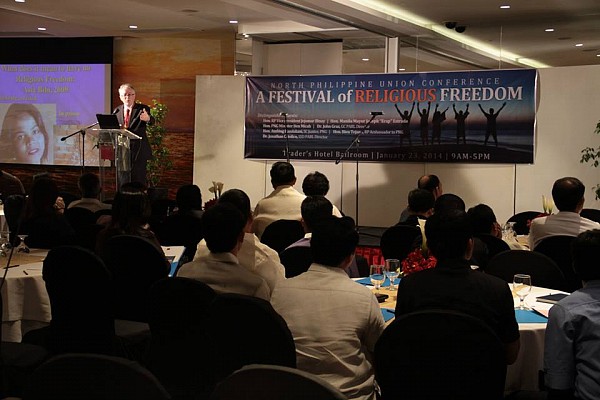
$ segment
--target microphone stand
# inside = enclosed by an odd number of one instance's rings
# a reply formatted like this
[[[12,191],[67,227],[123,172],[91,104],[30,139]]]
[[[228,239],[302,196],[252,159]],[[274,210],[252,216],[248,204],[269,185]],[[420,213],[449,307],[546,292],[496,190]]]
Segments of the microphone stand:
[[[371,117],[370,119],[355,136],[354,140],[350,144],[346,149],[335,162],[337,166],[344,158],[344,154],[350,151],[353,146],[355,146],[356,179],[355,184],[355,216],[356,216],[355,220],[356,228],[357,232],[359,232],[359,170],[359,157],[360,137],[378,115],[383,115],[383,112],[371,112]]]
[[[65,141],[71,137],[78,134],[81,134],[82,138],[82,145],[80,153],[81,154],[82,166],[82,174],[85,173],[85,140],[86,130],[91,128],[99,124],[99,122],[96,122],[84,128],[74,132],[60,139],[61,141]]]
[[[290,163],[289,144],[289,140],[287,132],[287,112],[281,112],[279,115],[284,117],[284,128],[285,142],[285,146],[287,162]]]

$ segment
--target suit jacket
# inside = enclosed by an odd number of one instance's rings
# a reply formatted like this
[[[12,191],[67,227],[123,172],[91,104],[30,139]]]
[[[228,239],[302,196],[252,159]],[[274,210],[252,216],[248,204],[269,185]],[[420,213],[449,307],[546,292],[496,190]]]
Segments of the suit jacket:
[[[136,103],[133,106],[129,121],[129,125],[127,129],[142,138],[141,140],[131,140],[131,159],[133,164],[141,162],[145,169],[146,161],[150,159],[152,155],[151,150],[146,133],[146,129],[147,123],[139,119],[143,109],[150,115],[150,109],[147,105]],[[124,105],[122,104],[113,110],[113,114],[116,114],[120,124],[124,125]],[[150,120],[148,124],[152,125],[155,121],[154,117],[150,116]]]

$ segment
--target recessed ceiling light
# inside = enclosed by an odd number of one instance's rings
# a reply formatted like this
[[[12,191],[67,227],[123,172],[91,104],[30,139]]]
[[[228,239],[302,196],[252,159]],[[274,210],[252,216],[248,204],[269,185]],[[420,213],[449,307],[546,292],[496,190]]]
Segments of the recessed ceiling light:
[[[38,27],[37,30],[40,31],[45,31],[48,30],[44,27]]]
[[[249,38],[250,35],[248,34],[243,34],[243,37],[248,38]]]
[[[575,47],[582,47],[583,45],[583,43],[579,43],[575,44]]]
[[[362,61],[369,61],[369,58],[362,58]]]
[[[407,69],[403,68],[399,68],[398,71],[404,71]]]
[[[600,54],[595,55],[598,57],[600,57]]]
[[[129,28],[132,29],[138,29],[138,26],[136,25],[129,25]]]
[[[500,9],[509,9],[512,7],[509,5],[502,5],[501,4]]]
[[[229,23],[232,24],[237,24],[238,22],[238,20],[230,20]]]
[[[25,3],[25,0],[15,0],[15,2],[20,3]]]
[[[553,28],[549,28],[545,29],[545,32],[553,32],[556,30]]]

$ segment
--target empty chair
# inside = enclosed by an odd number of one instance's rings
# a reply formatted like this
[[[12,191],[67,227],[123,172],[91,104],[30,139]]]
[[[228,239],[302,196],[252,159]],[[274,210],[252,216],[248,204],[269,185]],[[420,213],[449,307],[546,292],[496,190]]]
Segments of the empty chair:
[[[382,392],[382,400],[403,399],[409,400],[414,399],[502,399],[506,374],[506,363],[504,345],[492,330],[481,320],[462,313],[444,310],[417,311],[397,318],[384,331],[375,346],[374,357],[375,376]]]
[[[529,229],[528,222],[536,217],[542,213],[538,211],[525,211],[516,214],[509,218],[507,222],[515,222],[514,230],[517,235],[525,235],[529,234]]]
[[[532,284],[535,286],[560,290],[564,290],[566,284],[566,280],[562,272],[553,260],[543,254],[537,252],[524,250],[510,250],[499,253],[490,260],[486,268],[485,272],[498,277],[512,284],[514,274],[527,274],[531,276]]]
[[[280,253],[287,247],[293,243],[304,237],[305,232],[300,221],[296,220],[277,220],[268,225],[261,236],[261,242],[265,244],[279,253]]]
[[[582,281],[576,273],[572,265],[571,244],[575,237],[559,235],[548,237],[539,242],[534,251],[546,255],[554,261],[560,269],[565,277],[566,283],[562,290],[569,292],[572,292],[582,287]]]
[[[94,354],[66,354],[55,357],[42,365],[34,372],[22,399],[35,400],[62,400],[75,399],[98,400],[131,399],[158,400],[167,400],[171,398],[156,378],[147,370],[135,362],[116,357]]]
[[[53,354],[72,352],[99,353],[114,355],[117,351],[111,296],[111,286],[112,276],[100,258],[90,251],[78,246],[59,246],[49,251],[43,263],[43,276],[50,301],[52,312],[52,319],[48,327],[28,332],[23,341],[43,345]]]
[[[310,373],[287,367],[255,364],[243,367],[222,381],[211,395],[210,400],[317,400],[343,400],[347,399],[340,391],[322,379]]]
[[[243,366],[257,363],[296,367],[296,357],[294,340],[285,320],[276,312],[268,301],[254,297],[237,294],[219,294],[209,309],[207,331],[218,355],[214,368],[218,379],[222,379]]]
[[[479,267],[483,270],[485,269],[490,259],[494,257],[497,254],[504,251],[510,250],[510,246],[502,240],[492,235],[486,234],[475,234],[475,238],[480,240],[485,248],[483,252],[474,253],[473,255],[479,263]],[[477,248],[477,244],[475,247]]]
[[[310,247],[302,246],[292,247],[284,250],[280,255],[280,260],[285,269],[285,274],[286,278],[290,278],[307,271],[312,262],[312,256]]]
[[[114,295],[113,300],[115,308],[115,317],[119,319],[147,322],[147,305],[149,289],[157,281],[168,276],[170,265],[161,251],[150,241],[139,236],[127,235],[118,235],[108,239],[108,246],[107,264],[114,277]]]
[[[585,208],[581,210],[580,215],[583,217],[591,220],[600,223],[600,210],[596,209]]]
[[[149,321],[152,337],[145,366],[161,381],[174,399],[206,398],[214,387],[215,382],[212,372],[215,355],[213,347],[206,334],[206,324],[211,322],[206,319],[207,310],[217,294],[209,286],[199,281],[185,278],[175,277],[161,279],[150,288]]]
[[[385,259],[393,259],[404,260],[410,252],[420,245],[421,232],[420,228],[411,226],[401,225],[397,225],[389,228],[384,232],[381,238],[380,245],[382,253]]]

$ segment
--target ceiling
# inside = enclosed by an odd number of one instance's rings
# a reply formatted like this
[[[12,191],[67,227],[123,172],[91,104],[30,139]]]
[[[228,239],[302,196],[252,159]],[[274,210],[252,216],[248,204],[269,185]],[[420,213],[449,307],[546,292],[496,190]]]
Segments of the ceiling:
[[[206,0],[109,0],[93,1],[71,0],[0,0],[0,37],[88,37],[92,36],[147,37],[229,30],[238,34],[237,58],[238,70],[249,70],[253,40],[270,42],[344,40],[344,73],[383,72],[386,37],[398,37],[400,42],[399,66],[407,71],[423,71],[463,69],[562,66],[600,64],[600,0],[456,0],[452,1],[432,0]],[[466,28],[463,34],[445,27],[447,21]],[[500,5],[510,5],[511,9],[501,9]],[[238,20],[238,24],[229,24],[232,19]],[[130,29],[128,25],[137,25],[138,29]]]

